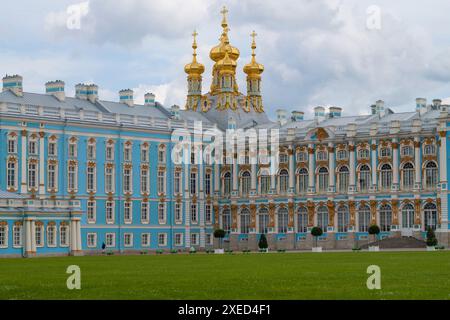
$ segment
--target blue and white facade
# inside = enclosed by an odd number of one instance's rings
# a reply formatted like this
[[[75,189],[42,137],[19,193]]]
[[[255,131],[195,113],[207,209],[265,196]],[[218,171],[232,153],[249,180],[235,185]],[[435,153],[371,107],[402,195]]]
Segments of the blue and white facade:
[[[438,98],[429,103],[420,97],[410,112],[396,113],[379,100],[361,116],[342,116],[342,109],[337,107],[316,107],[313,116],[306,120],[302,111],[287,112],[278,109],[276,121],[271,121],[264,112],[260,83],[264,67],[255,61],[255,40],[252,44],[253,58],[244,68],[247,78],[247,95],[240,94],[235,79],[239,50],[229,44],[227,20],[224,15],[221,43],[211,50],[210,57],[215,62],[211,90],[202,95],[202,65],[197,62],[195,40],[193,62],[185,67],[188,78],[188,94],[185,109],[175,106],[167,109],[156,101],[153,93],[146,94],[144,106],[135,104],[132,89],[121,90],[117,102],[99,100],[97,84],[77,84],[75,97],[66,97],[64,81],[47,82],[44,94],[24,92],[21,76],[5,76],[0,100],[0,257],[14,256],[95,254],[106,250],[124,253],[137,253],[148,250],[202,250],[214,247],[213,230],[222,227],[227,233],[226,243],[232,249],[256,249],[259,236],[266,233],[271,249],[306,249],[312,246],[310,231],[313,226],[320,226],[325,232],[320,241],[325,248],[350,248],[356,243],[367,242],[367,229],[372,224],[380,225],[383,238],[405,235],[423,238],[427,227],[435,229],[441,244],[449,246],[448,194],[449,135],[449,106]],[[183,129],[193,133],[197,122],[202,122],[203,130],[279,129],[278,169],[273,173],[266,164],[253,163],[254,154],[249,149],[225,155],[226,163],[198,163],[194,161],[179,165],[172,156],[174,130]],[[192,149],[196,155],[201,150]]]

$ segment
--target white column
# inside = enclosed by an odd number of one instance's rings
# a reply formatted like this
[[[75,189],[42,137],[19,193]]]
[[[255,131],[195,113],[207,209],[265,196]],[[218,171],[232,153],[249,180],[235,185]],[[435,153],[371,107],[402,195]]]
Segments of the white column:
[[[331,192],[335,192],[336,188],[336,184],[335,167],[335,153],[334,144],[330,142],[328,145],[328,150],[329,170],[329,191]]]
[[[232,174],[232,179],[233,179],[232,183],[233,191],[232,195],[237,195],[238,189],[238,158],[235,156],[234,158],[233,156]]]
[[[399,152],[398,143],[396,137],[395,139],[394,137],[392,146],[393,158],[393,184],[392,189],[396,191],[399,190]]]
[[[79,220],[77,221],[76,222],[76,246],[78,251],[80,251],[82,250],[81,233],[81,221]]]
[[[421,187],[421,170],[422,168],[420,158],[421,151],[420,146],[420,137],[415,137],[414,140],[414,144],[415,156],[414,160],[415,164],[415,189],[420,191]]]
[[[309,159],[308,164],[308,175],[309,173],[308,182],[308,192],[310,193],[314,193],[315,182],[314,157],[314,146],[313,144],[309,144],[308,147],[308,155]]]
[[[31,253],[32,250],[31,245],[31,224],[29,220],[25,220],[24,222],[25,238],[25,253],[27,254]]]
[[[355,180],[356,174],[355,147],[354,142],[350,142],[349,147],[350,152],[349,153],[349,163],[350,167],[349,178],[349,192],[352,193],[356,191],[356,178]]]
[[[294,149],[291,147],[288,152],[289,152],[289,191],[290,193],[294,193],[295,174],[294,161]]]
[[[70,222],[70,249],[73,253],[74,252],[77,250],[77,244],[76,227],[76,221],[72,219]]]
[[[377,150],[376,145],[377,147],[377,143],[376,139],[373,139],[372,141],[371,150],[372,176],[372,186],[374,192],[375,190],[376,192],[378,183],[377,178]]]
[[[21,143],[21,181],[20,192],[23,194],[27,193],[27,169],[26,171],[27,163],[27,134],[25,130],[22,132]]]
[[[45,192],[45,153],[44,149],[45,145],[44,138],[44,133],[42,132],[40,133],[39,146],[39,194],[44,196]]]
[[[36,253],[36,243],[35,226],[35,220],[31,220],[30,222],[30,226],[31,246],[31,251],[35,253]]]
[[[185,247],[190,247],[190,219],[191,221],[190,212],[190,201],[189,180],[190,176],[189,171],[189,165],[185,164],[184,169],[185,167],[184,174],[184,178],[185,210]]]

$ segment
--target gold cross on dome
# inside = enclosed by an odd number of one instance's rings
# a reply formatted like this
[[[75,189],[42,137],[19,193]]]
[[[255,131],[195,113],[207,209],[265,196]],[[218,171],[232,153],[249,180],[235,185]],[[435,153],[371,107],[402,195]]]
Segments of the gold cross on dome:
[[[223,8],[221,12],[220,12],[223,16],[224,19],[226,19],[226,16],[229,11],[227,10],[226,6],[223,6]]]
[[[256,37],[257,35],[257,34],[254,30],[250,35],[253,39],[254,42]]]
[[[194,39],[194,43],[196,40],[196,36],[197,38],[198,34],[196,30],[194,30],[192,34],[192,35]]]

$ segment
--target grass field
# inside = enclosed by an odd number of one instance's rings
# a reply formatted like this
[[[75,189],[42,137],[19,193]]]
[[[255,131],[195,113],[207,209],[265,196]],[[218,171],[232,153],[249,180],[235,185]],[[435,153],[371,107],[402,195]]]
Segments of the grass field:
[[[450,299],[450,251],[444,252],[382,252],[376,253],[360,252],[315,254],[311,253],[294,253],[211,255],[200,254],[190,255],[110,256],[45,258],[31,259],[0,259],[0,299]],[[81,269],[81,290],[68,290],[66,286],[66,268],[70,265],[78,265]],[[367,290],[366,283],[368,276],[366,270],[369,265],[378,265],[381,269],[381,290]]]

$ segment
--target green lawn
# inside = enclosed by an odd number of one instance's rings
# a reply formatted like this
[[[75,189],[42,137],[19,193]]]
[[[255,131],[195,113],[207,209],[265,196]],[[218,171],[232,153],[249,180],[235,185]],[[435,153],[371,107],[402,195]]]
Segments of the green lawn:
[[[450,251],[444,252],[381,252],[377,253],[359,252],[337,253],[294,253],[211,255],[200,254],[190,255],[111,256],[22,259],[0,259],[0,299],[450,299]],[[82,290],[67,290],[66,285],[66,267],[73,264],[81,267]],[[367,290],[366,283],[368,276],[366,270],[369,265],[380,265],[382,275],[381,290]]]

